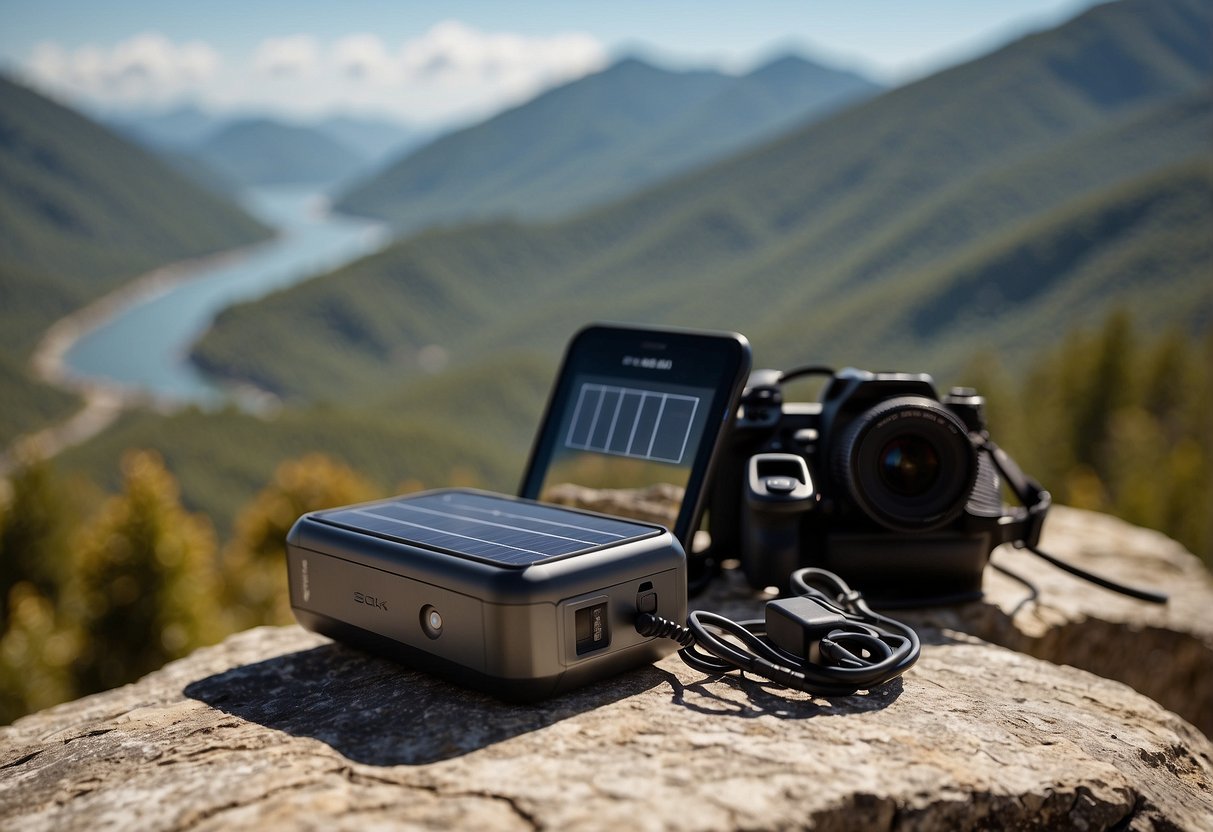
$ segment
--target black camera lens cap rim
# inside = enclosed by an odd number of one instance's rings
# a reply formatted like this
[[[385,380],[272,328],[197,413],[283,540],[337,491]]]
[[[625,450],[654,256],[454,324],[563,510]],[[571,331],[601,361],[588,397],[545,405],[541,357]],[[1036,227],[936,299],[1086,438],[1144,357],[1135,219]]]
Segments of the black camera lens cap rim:
[[[847,426],[835,448],[831,467],[837,484],[844,486],[848,497],[874,521],[894,531],[915,532],[930,531],[950,523],[962,513],[975,484],[978,471],[977,454],[964,423],[943,404],[922,396],[901,396],[879,402],[858,416]],[[920,495],[898,493],[880,473],[882,457],[894,441],[907,438],[927,443],[937,457],[938,473]]]

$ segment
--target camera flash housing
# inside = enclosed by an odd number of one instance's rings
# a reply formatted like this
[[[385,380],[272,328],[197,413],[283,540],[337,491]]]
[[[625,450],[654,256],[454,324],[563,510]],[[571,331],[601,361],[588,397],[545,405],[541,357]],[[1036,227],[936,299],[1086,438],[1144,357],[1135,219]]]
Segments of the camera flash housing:
[[[677,621],[686,619],[686,557],[674,534],[659,526],[473,490],[445,489],[305,514],[297,520],[286,539],[290,597],[296,619],[305,628],[511,701],[534,701],[659,659],[678,647],[672,640],[640,636],[632,625],[639,610]]]

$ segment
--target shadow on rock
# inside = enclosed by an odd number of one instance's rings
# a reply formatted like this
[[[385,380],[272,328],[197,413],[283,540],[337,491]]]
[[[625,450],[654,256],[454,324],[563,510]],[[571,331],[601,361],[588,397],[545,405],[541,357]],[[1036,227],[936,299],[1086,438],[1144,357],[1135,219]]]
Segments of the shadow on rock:
[[[664,681],[664,674],[649,666],[535,705],[511,705],[338,644],[330,644],[239,667],[188,684],[184,694],[240,718],[291,734],[320,740],[354,762],[373,765],[419,765],[454,758],[651,689]]]
[[[749,718],[772,716],[782,719],[806,719],[821,715],[833,716],[864,713],[881,710],[896,701],[904,689],[900,677],[863,695],[807,699],[802,695],[757,679],[731,674],[708,678],[687,686],[673,674],[660,668],[654,668],[672,688],[671,702],[695,712],[711,715]]]

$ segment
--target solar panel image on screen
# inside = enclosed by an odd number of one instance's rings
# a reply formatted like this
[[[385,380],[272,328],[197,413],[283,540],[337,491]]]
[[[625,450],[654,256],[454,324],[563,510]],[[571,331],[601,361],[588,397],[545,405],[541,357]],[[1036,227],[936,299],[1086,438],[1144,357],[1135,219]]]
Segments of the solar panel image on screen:
[[[365,504],[318,514],[317,519],[335,526],[366,532],[402,542],[441,550],[461,556],[503,565],[521,567],[576,554],[606,545],[621,543],[649,536],[658,532],[652,527],[617,519],[579,513],[553,507],[469,492],[435,492],[378,503]]]
[[[680,463],[684,457],[699,401],[697,397],[592,383],[582,384],[565,443],[570,448],[641,459],[675,463]]]

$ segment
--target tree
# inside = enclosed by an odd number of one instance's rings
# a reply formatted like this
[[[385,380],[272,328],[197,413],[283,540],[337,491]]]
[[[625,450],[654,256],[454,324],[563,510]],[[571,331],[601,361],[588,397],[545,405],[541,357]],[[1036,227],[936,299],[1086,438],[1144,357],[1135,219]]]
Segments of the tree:
[[[65,624],[54,606],[31,582],[23,581],[16,584],[8,594],[9,625],[0,640],[0,724],[6,724],[25,714],[74,698],[77,694],[71,665],[79,650],[79,632]]]
[[[19,583],[29,582],[40,595],[54,602],[59,594],[70,523],[70,500],[61,484],[55,477],[48,463],[37,459],[28,461],[16,470],[10,481],[10,497],[0,520],[0,633],[6,625],[9,614],[7,603],[11,592]]]
[[[1007,373],[996,353],[986,350],[979,351],[970,359],[960,377],[962,386],[973,387],[984,398],[986,419],[992,439],[1020,463],[1026,465],[1028,460],[1020,454],[1030,445],[1023,433],[1022,414],[1018,402],[1020,392],[1015,380]]]
[[[1130,316],[1122,311],[1111,314],[1098,333],[1070,332],[1061,347],[1043,353],[1033,366],[1014,404],[1024,425],[1025,451],[1019,455],[1024,467],[1052,491],[1059,502],[1113,513],[1135,523],[1161,529],[1213,564],[1213,425],[1207,409],[1213,398],[1213,334],[1205,336],[1203,346],[1191,334],[1176,330],[1152,337],[1135,334]]]
[[[1134,347],[1131,324],[1128,313],[1121,310],[1110,314],[1094,346],[1094,361],[1086,375],[1076,386],[1081,395],[1075,404],[1072,439],[1077,461],[1106,476],[1107,444],[1112,423],[1117,411],[1128,406],[1136,399],[1134,385]]]
[[[208,520],[182,509],[177,483],[157,454],[131,450],[122,458],[123,493],[108,499],[96,518],[80,532],[71,557],[71,584],[64,608],[65,615],[81,633],[82,649],[74,667],[83,693],[127,683],[200,645],[213,642],[223,634],[218,595],[215,536]]]

